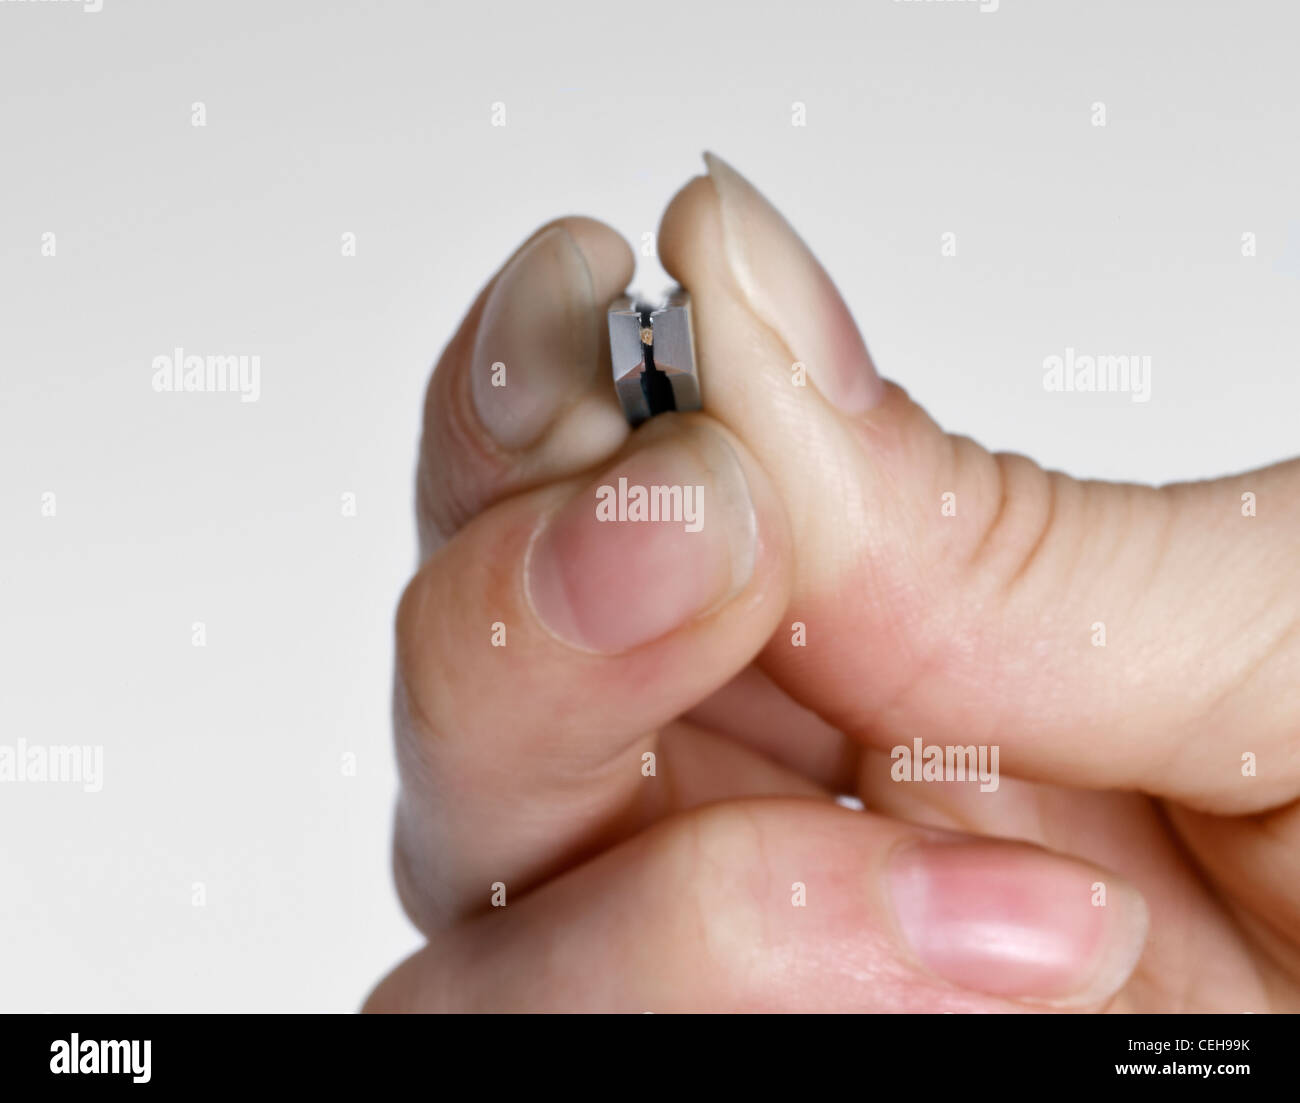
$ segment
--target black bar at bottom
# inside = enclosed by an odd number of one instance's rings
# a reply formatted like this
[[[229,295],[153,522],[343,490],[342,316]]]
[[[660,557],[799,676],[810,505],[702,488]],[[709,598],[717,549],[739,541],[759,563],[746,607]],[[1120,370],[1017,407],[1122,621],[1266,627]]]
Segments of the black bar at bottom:
[[[364,1017],[352,1015],[48,1015],[0,1017],[0,1081],[5,1099],[42,1098],[14,1088],[174,1092],[181,1087],[328,1089],[332,1098],[349,1089],[423,1086],[432,1093],[467,1080],[487,1091],[544,1088],[572,1099],[596,1092],[617,1096],[631,1085],[675,1091],[688,1084],[694,1097],[715,1087],[720,1097],[752,1082],[772,1089],[854,1091],[913,1086],[928,1097],[937,1089],[977,1086],[1077,1091],[1131,1081],[1141,1091],[1203,1087],[1233,1099],[1262,1088],[1295,1089],[1300,1017],[1283,1015],[1011,1016],[679,1016],[675,1015]]]

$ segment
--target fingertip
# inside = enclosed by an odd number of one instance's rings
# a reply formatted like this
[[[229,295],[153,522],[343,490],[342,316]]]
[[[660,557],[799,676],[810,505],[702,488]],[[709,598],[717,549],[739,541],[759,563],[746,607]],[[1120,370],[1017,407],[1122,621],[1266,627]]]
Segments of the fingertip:
[[[717,190],[709,176],[699,175],[688,180],[671,199],[661,218],[657,242],[660,259],[666,270],[686,286],[690,286],[704,273],[699,262],[711,255],[720,257],[721,227]]]
[[[931,833],[907,839],[892,853],[888,867],[888,895],[905,944],[927,971],[959,987],[1001,998],[1065,1009],[1100,1007],[1114,997],[1128,980],[1143,953],[1148,927],[1148,910],[1139,889],[1117,875],[1074,858],[1017,842]]]
[[[565,230],[583,257],[591,276],[593,295],[598,305],[602,305],[617,296],[630,282],[635,270],[635,256],[630,245],[616,230],[601,221],[583,216],[566,216],[553,223]]]

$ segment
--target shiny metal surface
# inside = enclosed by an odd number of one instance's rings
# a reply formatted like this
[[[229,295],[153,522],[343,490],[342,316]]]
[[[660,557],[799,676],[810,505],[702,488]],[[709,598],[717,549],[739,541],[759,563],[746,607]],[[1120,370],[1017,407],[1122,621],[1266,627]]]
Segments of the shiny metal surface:
[[[612,371],[616,389],[628,420],[634,426],[659,413],[669,410],[689,411],[701,408],[701,395],[695,355],[690,294],[676,287],[657,308],[625,296],[611,304],[608,314]]]

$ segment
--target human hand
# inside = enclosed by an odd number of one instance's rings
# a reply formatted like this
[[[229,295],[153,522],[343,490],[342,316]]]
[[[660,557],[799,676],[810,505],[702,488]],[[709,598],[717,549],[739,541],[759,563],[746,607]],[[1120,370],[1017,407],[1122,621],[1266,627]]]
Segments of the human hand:
[[[1298,464],[1222,480],[1157,489],[1076,481],[944,433],[898,389],[879,380],[851,317],[820,266],[769,203],[717,159],[670,204],[658,240],[663,263],[693,294],[705,413],[661,416],[629,435],[609,383],[603,307],[631,278],[632,254],[610,229],[567,218],[535,235],[479,298],[435,371],[426,411],[417,493],[424,563],[399,607],[396,724],[402,774],[394,858],[403,905],[431,942],[380,984],[370,1009],[488,1009],[1243,1010],[1296,1009],[1300,971],[1300,633]],[[895,783],[890,748],[922,744],[998,746],[1002,779],[995,793],[965,782]],[[595,486],[704,486],[704,526],[596,522]],[[837,807],[838,793],[860,794],[868,813]],[[494,882],[506,885],[506,908],[491,907]],[[491,386],[495,363],[506,365],[507,386]],[[791,385],[804,363],[813,385]]]

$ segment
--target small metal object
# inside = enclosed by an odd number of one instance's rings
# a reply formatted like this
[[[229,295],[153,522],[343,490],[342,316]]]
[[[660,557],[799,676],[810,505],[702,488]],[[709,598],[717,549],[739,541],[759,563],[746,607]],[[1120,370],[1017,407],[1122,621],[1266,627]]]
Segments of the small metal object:
[[[659,413],[673,410],[692,411],[701,408],[700,388],[695,356],[690,293],[677,287],[665,299],[661,306],[655,307],[625,296],[615,301],[608,311],[612,371],[617,392],[627,419],[634,426]]]

